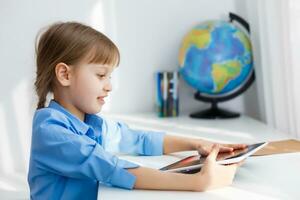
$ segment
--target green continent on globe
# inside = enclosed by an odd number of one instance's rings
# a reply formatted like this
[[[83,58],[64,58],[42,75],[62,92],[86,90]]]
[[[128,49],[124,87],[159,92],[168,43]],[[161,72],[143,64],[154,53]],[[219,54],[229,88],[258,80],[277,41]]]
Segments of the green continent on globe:
[[[216,87],[215,86],[214,92],[218,92],[222,91],[229,81],[234,79],[239,76],[240,73],[242,68],[240,62],[235,60],[231,60],[224,62],[220,63],[216,63],[212,64],[212,77]]]
[[[252,48],[251,50],[251,44],[249,40],[246,35],[242,32],[241,31],[237,31],[236,33],[235,31],[234,37],[235,37],[239,38],[240,42],[244,45],[243,46],[247,52],[251,52]]]

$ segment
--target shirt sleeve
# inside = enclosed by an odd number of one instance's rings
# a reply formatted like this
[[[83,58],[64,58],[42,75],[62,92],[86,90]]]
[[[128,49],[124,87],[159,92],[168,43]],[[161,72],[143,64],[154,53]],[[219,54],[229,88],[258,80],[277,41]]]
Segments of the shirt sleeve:
[[[138,130],[130,129],[125,123],[106,120],[103,120],[102,130],[103,134],[102,135],[103,139],[102,140],[102,144],[105,149],[110,152],[119,153],[125,153],[130,154],[145,155],[157,156],[163,154],[163,145],[165,133],[161,132]]]
[[[79,135],[75,133],[58,120],[51,119],[34,128],[33,130],[32,147],[32,157],[39,168],[67,177],[73,178],[86,179],[84,178],[92,179],[115,186],[130,189],[132,189],[136,180],[136,177],[123,168],[134,168],[139,166],[135,164],[124,160],[119,159],[115,156],[107,152],[96,142],[85,135]]]

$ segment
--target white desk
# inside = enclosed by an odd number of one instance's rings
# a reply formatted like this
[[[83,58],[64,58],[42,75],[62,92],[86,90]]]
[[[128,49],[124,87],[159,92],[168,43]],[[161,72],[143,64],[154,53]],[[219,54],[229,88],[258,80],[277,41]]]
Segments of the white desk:
[[[243,166],[238,169],[233,185],[223,188],[202,193],[198,192],[165,191],[143,190],[129,190],[107,187],[99,185],[98,199],[102,200],[111,199],[141,199],[145,200],[160,199],[166,200],[183,199],[204,199],[209,200],[230,199],[256,199],[273,200],[277,199],[300,200],[300,153],[294,153],[292,154],[287,154],[259,157],[252,157],[248,158]],[[108,117],[124,121],[134,128],[139,128],[157,130],[162,130],[173,134],[184,135],[188,137],[199,137],[217,141],[233,143],[250,143],[264,141],[271,141],[284,139],[288,139],[289,137],[275,130],[256,120],[243,116],[239,119],[227,120],[196,120],[185,117],[160,119],[151,114],[144,115],[113,115]],[[148,157],[142,156],[121,156],[122,158],[137,162],[144,166],[155,168],[159,168],[189,155],[197,153],[193,151],[161,156]]]

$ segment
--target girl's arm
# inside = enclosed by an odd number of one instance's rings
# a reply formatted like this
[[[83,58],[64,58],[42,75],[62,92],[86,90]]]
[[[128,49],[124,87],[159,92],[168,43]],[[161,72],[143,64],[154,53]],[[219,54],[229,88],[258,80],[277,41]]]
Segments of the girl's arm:
[[[211,150],[214,143],[206,140],[191,138],[181,137],[179,136],[165,135],[164,139],[163,150],[164,154],[167,154],[180,151],[184,151],[195,150],[199,151],[200,154],[207,155],[209,154]],[[236,149],[242,149],[247,147],[247,145],[243,144],[219,144],[220,146],[220,152],[228,152],[232,151]]]
[[[168,172],[164,172],[159,170],[143,167],[139,167],[139,168],[128,169],[128,171],[137,177],[136,182],[134,186],[135,189],[143,189],[164,190],[193,190],[194,184],[196,177],[194,175],[175,173]]]
[[[164,139],[163,150],[164,154],[167,154],[175,152],[182,151],[195,150],[195,148],[196,148],[193,140],[189,138],[182,137],[169,135],[165,135]]]
[[[219,146],[215,146],[207,158],[203,167],[202,167],[201,171],[195,174],[186,174],[167,172],[163,172],[158,170],[142,167],[132,169],[128,169],[128,171],[137,177],[134,188],[139,189],[169,190],[175,190],[198,191],[204,191],[210,189],[226,186],[232,183],[237,167],[241,164],[235,164],[224,166],[216,163],[216,157],[219,150]]]

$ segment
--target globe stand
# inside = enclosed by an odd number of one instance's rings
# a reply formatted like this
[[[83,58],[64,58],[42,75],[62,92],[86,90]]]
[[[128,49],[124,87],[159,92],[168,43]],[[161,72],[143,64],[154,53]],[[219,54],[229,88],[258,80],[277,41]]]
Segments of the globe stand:
[[[192,118],[203,119],[223,119],[236,118],[240,116],[240,114],[235,112],[227,111],[228,110],[218,108],[217,102],[216,101],[212,101],[211,108],[198,112],[190,114],[191,119]]]

